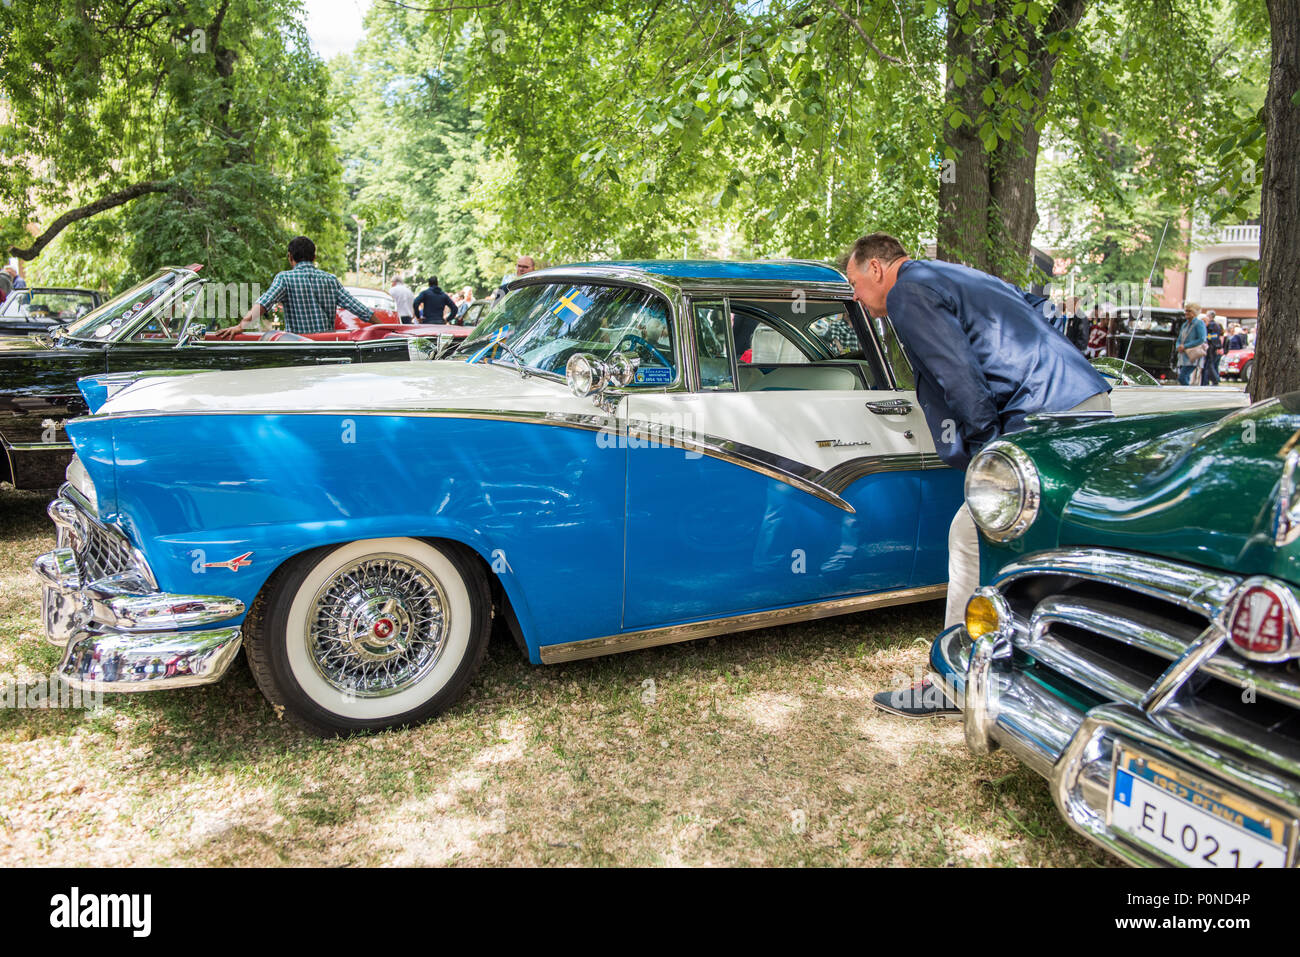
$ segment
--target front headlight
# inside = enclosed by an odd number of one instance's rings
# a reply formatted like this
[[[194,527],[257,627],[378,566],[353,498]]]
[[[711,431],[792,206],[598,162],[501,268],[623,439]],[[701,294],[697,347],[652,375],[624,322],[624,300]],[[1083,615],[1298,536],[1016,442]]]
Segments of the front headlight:
[[[97,497],[94,485],[79,458],[75,453],[65,471],[65,477],[70,486],[84,497],[94,514],[98,515]]]
[[[1010,442],[993,442],[975,456],[967,472],[965,483],[966,502],[977,525],[991,541],[1002,542],[1013,540],[1023,534],[1035,520],[1039,509],[1040,487],[1037,470],[1027,454]]]

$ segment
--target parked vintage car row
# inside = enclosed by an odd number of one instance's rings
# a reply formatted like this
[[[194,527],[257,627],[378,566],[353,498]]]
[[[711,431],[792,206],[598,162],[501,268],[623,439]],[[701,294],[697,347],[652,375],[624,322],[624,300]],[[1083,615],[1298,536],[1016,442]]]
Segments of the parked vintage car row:
[[[5,454],[0,463],[0,481],[9,480],[18,488],[53,488],[60,484],[73,450],[63,429],[67,420],[88,410],[76,384],[80,376],[148,370],[189,371],[256,368],[297,364],[345,364],[408,360],[410,336],[463,338],[470,330],[452,325],[400,325],[395,314],[380,313],[387,322],[367,323],[345,311],[338,315],[335,331],[302,336],[273,330],[244,333],[234,340],[215,340],[199,318],[205,285],[197,266],[165,268],[102,305],[44,335],[0,337],[0,444]]]
[[[65,649],[60,671],[74,684],[126,692],[218,681],[242,647],[262,692],[291,720],[323,734],[405,725],[445,710],[471,681],[499,615],[533,663],[551,663],[942,596],[946,592],[946,528],[963,495],[962,476],[937,460],[903,354],[886,319],[866,316],[840,272],[815,263],[650,262],[576,265],[521,276],[449,359],[178,374],[174,370],[92,374],[79,383],[91,414],[67,425],[77,454],[51,510],[58,546],[38,560],[48,638]],[[1073,824],[1130,860],[1196,863],[1218,842],[1216,862],[1292,862],[1298,761],[1288,728],[1298,691],[1293,646],[1296,439],[1300,410],[1278,402],[1249,408],[1240,389],[1157,387],[1140,370],[1106,359],[1115,413],[1048,417],[982,451],[966,477],[965,494],[983,531],[985,582],[962,627],[939,636],[931,658],[946,688],[963,703],[967,739],[977,750],[1003,744],[1052,780]],[[1177,839],[1192,826],[1196,855],[1161,849],[1142,829],[1157,822]],[[1214,498],[1223,521],[1207,525],[1203,503]]]

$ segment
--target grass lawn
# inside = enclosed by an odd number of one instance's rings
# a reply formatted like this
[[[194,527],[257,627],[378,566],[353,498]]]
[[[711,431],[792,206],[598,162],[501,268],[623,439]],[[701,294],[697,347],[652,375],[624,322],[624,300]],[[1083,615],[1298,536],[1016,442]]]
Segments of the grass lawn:
[[[494,642],[468,697],[442,718],[419,728],[339,741],[318,741],[277,720],[241,661],[214,687],[106,697],[100,711],[0,709],[0,862],[6,865],[406,865],[1071,865],[1112,863],[1060,821],[1044,781],[1003,753],[976,758],[965,750],[958,721],[907,721],[873,711],[871,693],[911,682],[942,622],[942,603],[926,603],[557,666],[531,666],[508,640]],[[25,680],[52,673],[60,652],[44,640],[32,559],[54,543],[42,496],[0,488],[0,676]]]

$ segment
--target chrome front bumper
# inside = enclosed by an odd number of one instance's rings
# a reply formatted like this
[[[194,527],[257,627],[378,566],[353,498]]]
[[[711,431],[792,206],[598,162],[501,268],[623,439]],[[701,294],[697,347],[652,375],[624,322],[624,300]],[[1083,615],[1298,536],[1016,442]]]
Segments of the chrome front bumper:
[[[1209,708],[1200,707],[1193,701],[1161,701],[1160,705],[1116,701],[1086,708],[1014,663],[1011,636],[986,636],[973,643],[962,624],[946,630],[931,645],[932,676],[962,709],[965,739],[972,752],[984,753],[1001,746],[1049,781],[1056,807],[1074,829],[1132,865],[1158,866],[1178,863],[1173,858],[1129,840],[1108,824],[1116,743],[1134,743],[1275,809],[1282,818],[1295,822],[1286,859],[1294,866],[1300,859],[1296,846],[1300,836],[1300,756],[1288,740],[1257,734]],[[1023,636],[1019,621],[1012,631],[1017,646]]]
[[[211,683],[222,677],[238,653],[242,629],[235,625],[209,629],[202,628],[243,614],[244,604],[239,599],[219,596],[169,594],[159,591],[145,560],[117,530],[100,523],[87,502],[71,486],[65,486],[47,510],[57,529],[57,548],[35,560],[34,571],[42,583],[44,623],[48,639],[66,649],[58,671],[72,687],[116,692],[158,690]]]

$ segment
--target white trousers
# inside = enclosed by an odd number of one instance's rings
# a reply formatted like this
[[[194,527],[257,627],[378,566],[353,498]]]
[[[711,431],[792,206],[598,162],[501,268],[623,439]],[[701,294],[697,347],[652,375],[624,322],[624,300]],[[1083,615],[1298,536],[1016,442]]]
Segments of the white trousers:
[[[977,528],[967,505],[963,504],[957,512],[950,526],[948,542],[949,558],[949,576],[944,629],[963,623],[966,605],[980,582],[979,539]],[[1099,393],[1067,411],[1109,411],[1111,407],[1108,393]]]

